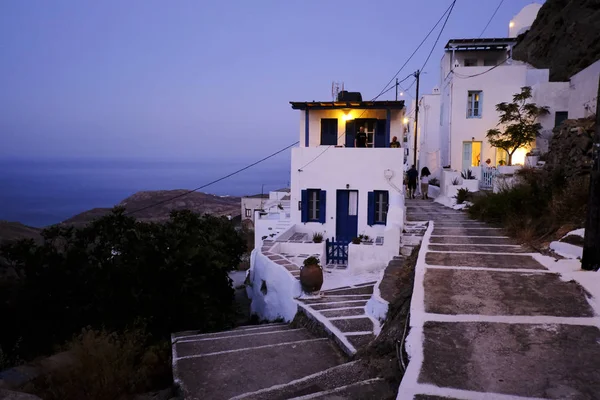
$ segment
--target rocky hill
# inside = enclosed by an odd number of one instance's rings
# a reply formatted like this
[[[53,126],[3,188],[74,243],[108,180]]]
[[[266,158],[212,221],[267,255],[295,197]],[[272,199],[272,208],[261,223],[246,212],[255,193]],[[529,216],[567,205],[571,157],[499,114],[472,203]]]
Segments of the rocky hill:
[[[208,213],[215,215],[229,215],[236,218],[240,213],[240,197],[220,196],[199,192],[190,193],[184,196],[171,200],[173,198],[184,194],[188,190],[167,190],[165,191],[144,191],[136,193],[120,202],[117,206],[124,206],[128,211],[141,210],[133,215],[138,219],[144,221],[150,221],[159,222],[168,219],[171,211],[176,210],[188,209],[201,214]],[[110,212],[111,208],[96,208],[82,213],[63,221],[64,224],[81,225],[85,224]]]
[[[551,81],[566,81],[573,75],[600,59],[600,0],[547,0],[540,10],[537,17],[530,30],[519,38],[519,42],[512,55],[515,59],[527,62],[537,68],[549,68]]]
[[[0,221],[0,243],[1,243],[7,240],[32,239],[38,240],[41,239],[40,233],[40,229],[24,225],[18,222]]]

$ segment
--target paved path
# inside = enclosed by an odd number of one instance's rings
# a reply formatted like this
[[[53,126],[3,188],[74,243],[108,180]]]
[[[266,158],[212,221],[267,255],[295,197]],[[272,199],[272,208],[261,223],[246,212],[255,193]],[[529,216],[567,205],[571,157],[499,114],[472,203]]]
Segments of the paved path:
[[[493,399],[534,398],[557,399],[600,399],[600,321],[588,301],[585,291],[576,282],[564,282],[557,274],[549,272],[533,255],[506,236],[503,231],[469,219],[464,214],[429,201],[414,200],[406,202],[409,220],[433,220],[434,229],[425,235],[417,266],[411,309],[411,331],[406,343],[410,348],[411,360],[399,390],[398,399]]]

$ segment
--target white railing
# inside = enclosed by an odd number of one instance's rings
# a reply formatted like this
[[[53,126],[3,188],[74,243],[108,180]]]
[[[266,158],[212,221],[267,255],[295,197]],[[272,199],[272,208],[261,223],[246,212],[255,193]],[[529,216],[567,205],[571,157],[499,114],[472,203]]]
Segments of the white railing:
[[[482,189],[492,189],[494,177],[498,175],[499,173],[497,168],[491,167],[481,167],[482,174],[481,172],[480,187]]]

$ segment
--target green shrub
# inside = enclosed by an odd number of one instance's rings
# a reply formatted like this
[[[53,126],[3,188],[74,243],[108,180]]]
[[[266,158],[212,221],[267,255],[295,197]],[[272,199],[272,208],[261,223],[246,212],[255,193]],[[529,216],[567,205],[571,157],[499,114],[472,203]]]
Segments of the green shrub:
[[[439,187],[440,185],[439,179],[437,178],[433,178],[429,180],[429,183],[430,185]]]
[[[33,382],[33,392],[45,400],[78,400],[82,399],[109,400],[129,397],[133,394],[168,387],[171,380],[170,343],[166,340],[152,346],[149,336],[140,328],[120,333],[85,329],[65,347],[73,361],[57,369]]]
[[[122,331],[139,318],[147,323],[148,332],[157,338],[167,338],[171,332],[185,329],[216,330],[230,325],[234,315],[233,298],[234,293],[228,272],[237,266],[245,249],[244,240],[228,219],[207,215],[201,216],[188,211],[175,211],[164,224],[139,222],[125,214],[123,209],[118,209],[81,229],[56,225],[43,231],[43,243],[38,245],[31,241],[22,241],[0,247],[0,258],[4,258],[20,277],[9,285],[10,290],[0,293],[0,309],[3,319],[3,328],[0,332],[0,346],[7,351],[22,336],[21,356],[27,359],[49,352],[86,326],[97,329],[105,328],[111,331]]]
[[[457,194],[453,197],[456,199],[456,203],[458,204],[462,204],[470,198],[470,193],[468,189],[466,188],[462,188],[458,189]]]

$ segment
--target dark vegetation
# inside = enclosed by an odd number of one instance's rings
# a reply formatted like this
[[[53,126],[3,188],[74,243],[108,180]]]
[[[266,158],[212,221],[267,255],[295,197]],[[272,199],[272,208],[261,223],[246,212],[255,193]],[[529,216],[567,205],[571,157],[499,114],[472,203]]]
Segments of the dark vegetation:
[[[405,261],[401,273],[395,281],[397,288],[394,301],[390,305],[385,323],[379,336],[365,348],[355,355],[355,359],[362,359],[369,368],[373,370],[375,376],[385,379],[394,393],[396,393],[404,373],[400,357],[402,357],[406,366],[408,359],[405,350],[400,348],[400,344],[410,331],[406,325],[409,321],[410,302],[413,292],[415,269],[420,246],[416,246],[411,254]]]
[[[174,211],[165,223],[142,222],[125,215],[123,208],[116,208],[109,214],[79,229],[65,226],[54,226],[43,231],[40,244],[28,239],[3,244],[0,249],[4,279],[0,280],[0,314],[3,320],[0,335],[0,357],[5,365],[31,359],[65,349],[71,350],[76,365],[50,377],[48,381],[38,383],[35,390],[50,399],[111,399],[152,388],[167,379],[170,372],[168,339],[171,332],[192,329],[212,331],[230,327],[235,316],[232,285],[227,273],[237,267],[246,248],[244,239],[227,218],[195,214],[190,211]]]
[[[479,196],[473,198],[473,205],[467,210],[471,217],[502,225],[509,233],[525,243],[534,244],[552,239],[569,231],[583,226],[587,204],[589,184],[589,176],[584,175],[567,178],[561,168],[536,169],[524,168],[517,173],[518,183],[510,188],[506,188],[497,193],[491,193]]]

